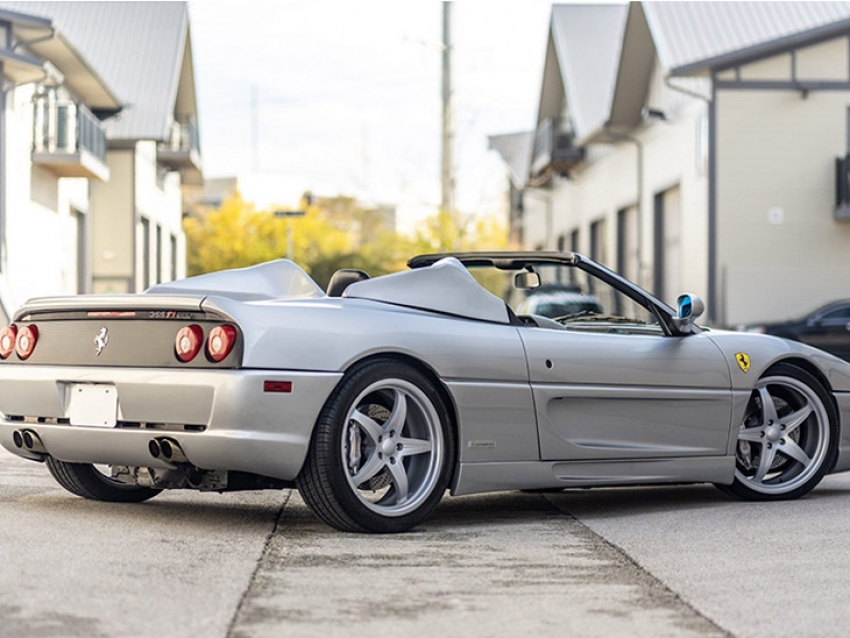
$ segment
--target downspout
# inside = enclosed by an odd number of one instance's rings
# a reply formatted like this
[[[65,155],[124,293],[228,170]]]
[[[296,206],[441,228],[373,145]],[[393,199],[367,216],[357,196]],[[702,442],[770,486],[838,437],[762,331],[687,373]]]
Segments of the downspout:
[[[707,318],[709,323],[714,324],[718,318],[717,269],[717,228],[716,183],[716,110],[715,106],[716,90],[716,84],[713,74],[711,80],[711,96],[706,96],[698,92],[673,84],[672,78],[668,73],[664,80],[665,85],[672,90],[706,102],[708,111],[708,213],[708,275],[707,288],[708,292],[707,307]]]
[[[608,136],[615,140],[630,142],[635,145],[637,154],[637,237],[638,285],[644,287],[645,271],[643,239],[644,232],[643,227],[643,204],[644,160],[643,145],[640,140],[630,135],[613,131],[609,121],[603,125],[603,129]]]

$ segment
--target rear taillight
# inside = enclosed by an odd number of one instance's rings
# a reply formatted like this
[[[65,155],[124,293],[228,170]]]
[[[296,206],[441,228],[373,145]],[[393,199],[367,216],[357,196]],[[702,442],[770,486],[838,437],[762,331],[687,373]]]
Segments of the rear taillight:
[[[207,340],[207,354],[210,360],[217,363],[225,359],[232,350],[236,341],[236,330],[233,326],[227,325],[221,325],[212,329]]]
[[[194,324],[181,328],[177,335],[175,341],[175,352],[178,359],[183,362],[190,362],[196,357],[202,346],[204,337],[202,328],[198,325]]]
[[[34,325],[22,326],[17,333],[15,349],[20,359],[25,360],[29,358],[34,350],[38,339],[38,328]]]
[[[8,358],[15,349],[17,334],[17,326],[11,325],[4,328],[2,332],[0,332],[0,359],[4,360]]]

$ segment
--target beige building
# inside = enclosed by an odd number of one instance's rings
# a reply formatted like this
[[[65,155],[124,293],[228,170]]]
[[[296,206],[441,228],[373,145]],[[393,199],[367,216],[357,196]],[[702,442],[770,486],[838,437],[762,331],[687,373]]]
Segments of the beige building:
[[[628,5],[555,5],[553,9],[535,139],[520,203],[514,209],[526,247],[581,251],[626,274],[671,303],[685,289],[706,299],[709,323],[729,326],[798,315],[830,300],[850,297],[850,190],[846,157],[850,151],[850,3],[634,2]]]

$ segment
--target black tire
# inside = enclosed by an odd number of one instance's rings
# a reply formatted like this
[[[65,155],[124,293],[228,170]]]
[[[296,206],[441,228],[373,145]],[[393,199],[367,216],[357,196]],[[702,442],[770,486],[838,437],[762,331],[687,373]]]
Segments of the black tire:
[[[792,364],[781,363],[770,368],[756,384],[738,431],[735,478],[731,485],[717,485],[723,492],[747,500],[785,500],[801,497],[813,489],[834,465],[837,457],[840,437],[837,416],[833,401],[824,387],[812,374]]]
[[[307,458],[296,482],[302,497],[315,514],[331,527],[347,532],[393,533],[408,531],[426,518],[438,504],[447,487],[453,462],[455,446],[448,413],[440,394],[429,379],[415,368],[397,361],[379,360],[367,363],[355,369],[344,378],[326,403],[317,421]]]
[[[90,464],[81,464],[65,462],[48,456],[46,464],[52,476],[66,490],[76,495],[87,499],[110,502],[131,503],[137,503],[145,501],[159,494],[162,490],[139,487],[122,483],[106,476]]]

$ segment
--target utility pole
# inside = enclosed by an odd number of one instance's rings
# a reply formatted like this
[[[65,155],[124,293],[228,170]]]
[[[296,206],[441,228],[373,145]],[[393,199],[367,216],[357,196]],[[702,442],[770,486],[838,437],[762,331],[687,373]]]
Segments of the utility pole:
[[[258,86],[255,84],[251,84],[251,118],[252,150],[252,173],[258,173],[259,169],[259,159],[258,154],[259,134],[258,111],[259,107],[258,92]]]
[[[299,210],[295,211],[285,210],[274,211],[274,216],[280,218],[286,218],[287,222],[287,259],[291,261],[293,260],[293,239],[292,218],[303,217],[306,215],[306,210]]]
[[[442,135],[441,158],[441,209],[445,212],[454,213],[455,203],[455,189],[453,163],[453,140],[454,136],[453,123],[452,90],[451,77],[451,14],[453,2],[449,0],[444,0],[442,4],[443,25],[442,42]]]

